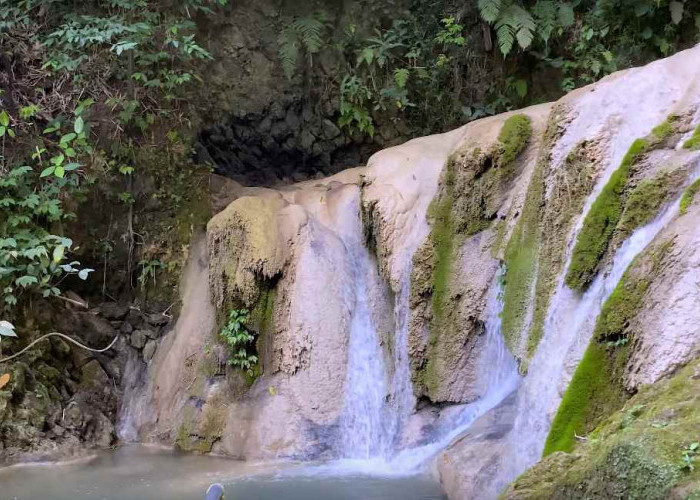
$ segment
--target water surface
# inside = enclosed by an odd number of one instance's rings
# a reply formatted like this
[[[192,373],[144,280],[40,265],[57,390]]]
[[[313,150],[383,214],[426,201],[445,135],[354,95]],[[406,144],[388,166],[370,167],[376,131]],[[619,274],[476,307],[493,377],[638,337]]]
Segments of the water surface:
[[[329,499],[354,500],[444,500],[445,496],[437,483],[427,476],[373,476],[341,471],[332,467],[314,468],[292,464],[254,464],[213,457],[182,454],[163,449],[130,444],[112,451],[98,453],[94,458],[73,463],[28,465],[16,466],[0,470],[0,488],[2,499],[33,500],[47,499],[58,500],[92,499],[125,500],[169,500],[202,499],[208,485],[213,482],[225,484],[228,500],[322,500]]]

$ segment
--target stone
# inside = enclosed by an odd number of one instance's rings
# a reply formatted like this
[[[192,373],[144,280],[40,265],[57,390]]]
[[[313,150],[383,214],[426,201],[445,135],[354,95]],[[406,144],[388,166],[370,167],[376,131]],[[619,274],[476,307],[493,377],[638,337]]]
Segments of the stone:
[[[316,139],[312,133],[305,128],[302,132],[300,142],[302,148],[309,151],[312,147]]]
[[[131,345],[138,349],[142,349],[145,345],[148,339],[148,334],[147,336],[148,331],[144,330],[135,330],[131,335]]]
[[[341,131],[332,121],[328,119],[324,119],[322,122],[322,127],[324,138],[331,140],[341,135]]]
[[[121,326],[120,331],[120,333],[127,335],[131,334],[134,328],[133,327],[131,323],[127,321],[124,321]]]
[[[126,304],[120,304],[116,302],[106,302],[99,305],[98,308],[99,312],[106,318],[109,320],[123,320],[129,312],[129,306]]]
[[[134,308],[130,308],[130,309],[126,318],[126,321],[132,325],[132,327],[137,328],[142,324],[143,320],[143,315],[138,309]]]
[[[146,320],[150,325],[157,326],[161,326],[165,325],[170,321],[169,317],[161,313],[153,313],[146,316]]]
[[[153,357],[156,351],[157,347],[157,342],[153,340],[149,340],[143,349],[143,357],[144,361],[149,362]]]

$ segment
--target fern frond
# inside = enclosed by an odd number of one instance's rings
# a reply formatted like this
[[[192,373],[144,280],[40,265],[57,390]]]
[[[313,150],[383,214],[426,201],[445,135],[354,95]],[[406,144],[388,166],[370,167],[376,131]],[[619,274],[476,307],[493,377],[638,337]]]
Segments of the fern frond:
[[[513,13],[512,16],[515,21],[516,29],[517,29],[516,36],[519,45],[523,50],[529,47],[534,39],[536,28],[536,24],[531,14],[523,8],[517,5],[512,5],[511,9]]]
[[[324,28],[324,24],[321,20],[314,16],[310,16],[296,19],[293,24],[294,29],[296,30],[308,54],[317,53],[323,45],[322,34]]]
[[[542,39],[547,42],[556,26],[557,22],[558,9],[556,3],[551,0],[539,0],[533,8],[533,16],[536,20],[537,24],[537,32]]]
[[[396,68],[394,71],[394,79],[398,87],[402,89],[405,88],[408,81],[409,75],[409,70],[406,68]]]
[[[502,4],[502,0],[478,0],[478,6],[481,17],[488,23],[493,23],[499,18],[503,6]]]
[[[513,24],[513,21],[510,17],[502,16],[496,21],[495,27],[497,38],[497,42],[500,50],[503,55],[506,56],[511,52],[515,41],[515,34],[516,30]]]
[[[566,2],[562,2],[559,6],[558,15],[558,22],[563,28],[567,28],[573,25],[575,21],[574,11],[573,7],[570,3]]]
[[[299,41],[297,33],[293,26],[288,26],[279,33],[278,40],[278,53],[281,64],[286,77],[291,80],[296,69],[297,62],[299,51]]]

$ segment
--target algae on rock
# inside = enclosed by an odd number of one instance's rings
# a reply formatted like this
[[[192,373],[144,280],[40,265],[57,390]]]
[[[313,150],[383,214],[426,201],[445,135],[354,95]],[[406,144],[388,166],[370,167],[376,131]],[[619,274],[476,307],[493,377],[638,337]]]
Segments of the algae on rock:
[[[596,323],[592,339],[567,388],[551,427],[544,449],[544,457],[556,451],[570,452],[574,447],[577,435],[583,436],[595,428],[600,421],[623,405],[630,395],[625,389],[623,378],[635,338],[635,333],[629,326],[640,308],[646,293],[672,246],[672,240],[654,245],[634,260],[604,304]]]
[[[692,498],[700,492],[700,467],[688,468],[682,461],[683,453],[693,441],[697,441],[700,422],[700,359],[683,369],[671,378],[643,388],[620,409],[608,417],[587,439],[577,444],[573,454],[552,453],[518,478],[501,496],[506,499],[627,498],[661,499],[668,498]]]

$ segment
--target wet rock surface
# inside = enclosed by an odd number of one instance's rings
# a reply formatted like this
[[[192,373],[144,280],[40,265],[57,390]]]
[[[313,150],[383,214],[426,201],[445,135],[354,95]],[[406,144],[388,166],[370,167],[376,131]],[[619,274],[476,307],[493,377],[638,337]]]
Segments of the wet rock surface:
[[[11,381],[0,391],[0,451],[1,463],[8,464],[20,461],[55,460],[79,456],[89,449],[109,447],[117,441],[116,425],[124,372],[124,365],[130,350],[141,352],[131,346],[147,347],[142,357],[147,361],[155,350],[159,329],[165,326],[161,315],[144,314],[132,305],[108,302],[89,310],[70,308],[54,311],[50,320],[56,330],[92,348],[99,349],[106,347],[118,336],[115,347],[103,353],[91,353],[57,337],[44,341],[7,366]],[[139,326],[140,330],[134,330],[134,325]]]

